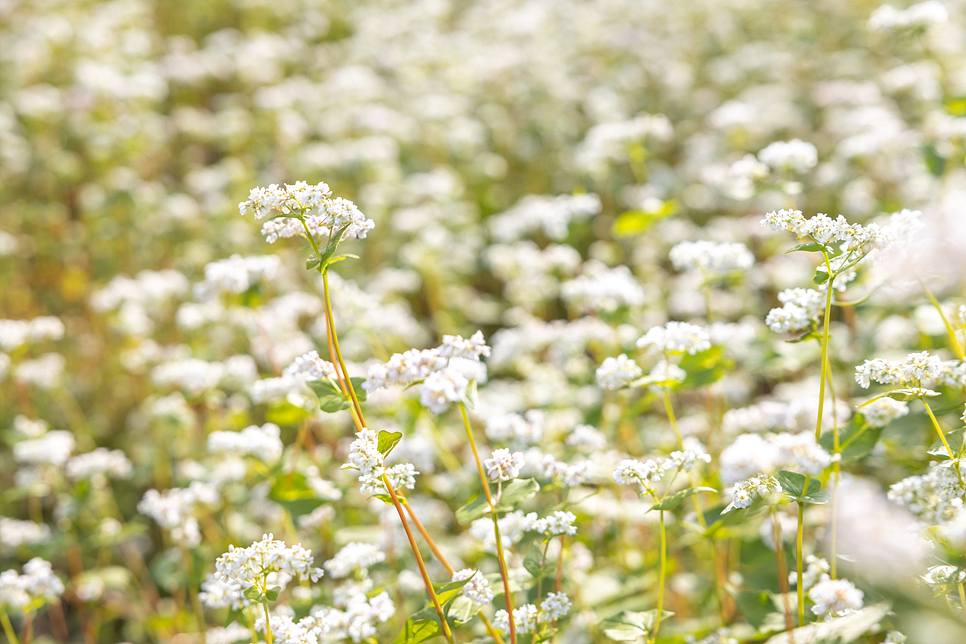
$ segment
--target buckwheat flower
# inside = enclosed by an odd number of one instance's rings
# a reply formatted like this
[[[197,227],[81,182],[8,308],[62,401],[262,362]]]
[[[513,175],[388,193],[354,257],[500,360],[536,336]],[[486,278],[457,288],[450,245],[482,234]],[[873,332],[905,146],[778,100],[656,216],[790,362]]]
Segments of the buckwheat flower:
[[[773,332],[782,333],[807,329],[817,322],[825,307],[825,296],[822,292],[813,289],[793,288],[781,292],[778,297],[783,304],[781,308],[772,309],[766,317],[765,323]]]
[[[266,534],[262,539],[245,548],[237,548],[230,544],[229,550],[217,558],[215,577],[220,580],[228,582],[235,581],[247,588],[257,584],[263,592],[266,586],[265,577],[271,573],[283,573],[277,576],[277,580],[282,586],[286,575],[291,578],[298,577],[303,580],[317,581],[323,574],[323,570],[312,566],[313,560],[311,553],[299,544],[291,547],[279,540],[275,540],[272,534]]]
[[[515,452],[511,453],[509,449],[498,449],[493,451],[491,458],[485,459],[484,464],[487,470],[488,477],[492,480],[502,482],[517,478],[525,462],[524,456],[522,452]]]
[[[90,479],[101,485],[105,484],[107,478],[116,479],[130,479],[133,475],[133,465],[122,450],[110,450],[106,448],[100,447],[90,452],[73,457],[65,465],[65,475],[72,480]]]
[[[658,462],[654,460],[650,460],[643,462],[633,459],[624,459],[618,466],[613,475],[615,482],[619,485],[631,485],[636,483],[640,485],[643,493],[648,493],[654,489],[653,483],[660,481],[663,475],[663,471]]]
[[[660,360],[652,369],[648,376],[648,380],[655,383],[664,384],[680,383],[686,380],[687,374],[681,367],[666,360]]]
[[[364,578],[368,575],[368,569],[377,564],[385,561],[386,555],[374,545],[360,542],[352,542],[341,548],[333,558],[323,563],[323,567],[332,579],[343,579],[352,575]]]
[[[294,362],[283,372],[287,375],[299,378],[306,382],[334,378],[336,375],[335,367],[331,362],[324,360],[320,357],[317,351],[314,350],[310,352],[295,358]]]
[[[48,423],[41,419],[30,419],[22,415],[17,415],[14,419],[13,427],[15,431],[29,438],[39,438],[49,431],[50,428]]]
[[[415,476],[419,474],[412,463],[401,463],[388,468],[385,473],[388,477],[393,488],[398,489],[407,489],[411,490],[415,488]]]
[[[15,613],[21,613],[37,603],[49,603],[55,601],[65,590],[63,583],[53,572],[51,564],[40,558],[33,558],[23,565],[22,574],[18,574],[16,570],[10,569],[0,573],[0,608],[4,608]]]
[[[806,592],[816,584],[822,581],[830,580],[830,566],[827,560],[821,557],[814,555],[807,555],[805,559],[805,569],[802,576],[802,584],[803,588]],[[789,573],[789,582],[792,586],[797,584],[797,573]]]
[[[362,384],[366,391],[371,392],[381,388],[393,385],[399,385],[406,386],[427,378],[431,374],[446,368],[449,362],[448,358],[441,356],[438,348],[423,350],[410,350],[400,354],[394,354],[385,364],[375,364],[369,367],[366,382]]]
[[[467,568],[453,573],[452,578],[453,582],[466,580],[470,580],[462,587],[461,594],[480,606],[490,603],[494,599],[494,594],[489,583],[479,570]]]
[[[883,642],[883,644],[906,644],[907,639],[905,635],[898,631],[888,631],[886,638]]]
[[[236,580],[230,580],[226,581],[216,578],[213,574],[209,574],[200,586],[199,600],[206,606],[213,609],[226,608],[233,610],[239,610],[252,604],[251,600],[245,598],[243,594],[246,586]]]
[[[205,280],[194,285],[194,296],[201,301],[207,301],[216,298],[219,294],[226,293],[242,294],[249,290],[254,284],[272,279],[281,263],[280,257],[273,255],[254,256],[244,257],[235,253],[229,258],[212,262],[206,265],[204,270]]]
[[[776,497],[782,493],[782,488],[778,481],[772,476],[760,475],[738,483],[727,489],[726,493],[732,500],[722,513],[729,512],[736,509],[743,509],[749,507],[755,499],[762,499],[768,503],[772,502]]]
[[[645,291],[627,266],[621,265],[611,268],[595,260],[590,260],[584,263],[583,274],[561,285],[561,296],[567,304],[575,306],[583,311],[612,313],[623,307],[637,307],[643,305],[646,300]]]
[[[513,610],[513,616],[515,627],[517,634],[521,635],[529,633],[535,630],[537,624],[538,610],[536,606],[532,604],[526,604]],[[493,627],[503,632],[509,632],[509,616],[506,610],[501,609],[495,612],[493,620]]]
[[[860,387],[868,389],[872,381],[882,384],[895,384],[922,389],[924,383],[938,378],[943,374],[944,366],[939,357],[930,355],[927,350],[920,353],[909,354],[903,361],[894,361],[877,358],[866,361],[856,368],[855,378]]]
[[[819,582],[808,591],[808,598],[815,604],[811,609],[814,615],[825,615],[829,617],[838,617],[862,609],[864,593],[856,588],[853,583],[843,579],[830,579]]]
[[[494,442],[510,443],[516,448],[521,448],[527,445],[539,443],[543,436],[544,413],[538,410],[529,410],[523,415],[511,412],[503,415],[494,416],[487,419],[485,432],[487,437]]]
[[[668,471],[672,469],[678,468],[686,472],[691,471],[698,462],[711,463],[711,457],[694,437],[687,437],[692,440],[690,445],[686,442],[685,446],[690,448],[683,451],[674,451],[669,456],[662,464],[662,469]]]
[[[936,0],[927,0],[911,6],[904,10],[898,10],[888,4],[878,7],[870,16],[867,26],[871,31],[884,30],[915,29],[946,22],[949,16],[948,11],[942,3]]]
[[[606,358],[596,372],[596,377],[598,385],[607,390],[616,390],[625,387],[635,380],[643,375],[643,371],[636,362],[624,353],[615,358],[611,357]]]
[[[868,425],[873,428],[879,428],[884,427],[897,418],[905,416],[909,414],[909,408],[907,403],[903,401],[898,401],[888,397],[884,397],[864,406],[859,410]]]
[[[776,465],[777,469],[783,469],[806,473],[814,476],[820,474],[831,462],[831,455],[815,441],[814,433],[807,431],[796,434],[786,433],[774,435],[768,439],[777,449]]]
[[[797,139],[789,141],[777,141],[770,144],[759,152],[757,156],[760,161],[775,170],[802,174],[815,167],[818,162],[817,151],[814,145]]]
[[[501,542],[504,549],[512,547],[529,529],[532,523],[538,519],[535,512],[527,513],[517,510],[512,512],[508,512],[499,519],[499,529],[501,537]],[[484,551],[493,554],[497,553],[493,521],[489,518],[481,518],[473,521],[470,526],[469,533],[472,537],[481,543]]]
[[[521,239],[530,232],[541,231],[552,239],[560,241],[566,238],[569,224],[573,221],[584,220],[599,213],[602,208],[601,200],[597,194],[578,194],[553,196],[531,195],[525,196],[516,204],[505,212],[489,218],[488,224],[496,239],[505,242]]]
[[[469,339],[464,339],[458,335],[444,335],[442,343],[438,350],[438,354],[443,357],[448,358],[457,357],[472,360],[478,360],[482,357],[489,357],[491,349],[485,342],[482,331],[476,331]]]
[[[59,384],[66,365],[66,360],[64,356],[56,353],[47,353],[36,359],[24,361],[14,368],[14,378],[21,383],[35,386],[42,389],[52,389]]]
[[[576,534],[577,529],[575,524],[576,518],[571,512],[555,511],[552,515],[538,519],[531,524],[530,530],[542,533],[551,537],[565,534],[570,535]]]
[[[378,435],[376,431],[365,428],[356,434],[357,438],[351,444],[345,467],[360,470],[364,475],[376,470],[381,475],[384,465],[384,457],[378,448]]]
[[[557,620],[569,613],[572,607],[572,603],[565,593],[550,592],[547,596],[540,604],[540,615],[538,619],[541,621],[550,622]]]
[[[0,517],[0,544],[8,549],[15,549],[25,545],[33,545],[45,543],[50,539],[50,527],[44,524],[4,517]]]
[[[746,270],[752,267],[754,263],[754,257],[743,243],[718,243],[707,241],[683,241],[674,246],[669,253],[669,257],[676,270],[683,271],[699,271],[708,279],[722,276],[735,271]]]
[[[250,638],[251,634],[248,628],[242,624],[236,622],[224,627],[214,627],[206,629],[205,638],[206,644],[232,644]]]
[[[209,434],[207,446],[210,452],[216,454],[225,454],[237,456],[250,456],[267,463],[273,463],[281,457],[283,449],[283,444],[280,438],[280,428],[271,422],[262,426],[252,425],[239,432],[229,431],[216,431]]]
[[[679,354],[687,353],[693,355],[711,348],[710,337],[705,329],[699,326],[684,322],[672,321],[663,326],[652,327],[646,334],[637,340],[636,346],[652,353]]]
[[[589,425],[580,424],[574,427],[571,433],[567,436],[566,442],[567,446],[576,447],[587,453],[604,450],[607,445],[607,440],[605,435],[597,429]]]
[[[800,210],[787,210],[783,209],[767,213],[761,223],[761,225],[770,227],[772,231],[785,231],[801,237],[807,234],[806,220]]]
[[[64,465],[68,460],[75,446],[75,442],[73,436],[69,431],[55,430],[47,433],[38,438],[18,442],[13,447],[13,455],[15,462],[34,465],[49,464],[59,467]]]
[[[16,320],[0,319],[0,349],[6,352],[11,352],[26,344],[37,343],[47,340],[59,340],[64,336],[65,328],[61,320],[53,316],[42,316],[28,320]]]
[[[465,397],[469,381],[463,375],[451,368],[446,368],[429,375],[422,383],[421,392],[421,403],[435,414],[444,413],[451,403],[460,402]]]
[[[248,199],[238,205],[241,215],[251,212],[256,220],[275,214],[278,218],[266,223],[262,231],[270,243],[281,237],[304,236],[306,226],[313,236],[326,236],[345,227],[345,235],[363,238],[374,228],[374,222],[364,216],[352,202],[343,198],[331,198],[331,189],[324,183],[310,185],[302,180],[293,185],[285,184],[283,188],[273,184],[266,188],[253,188]]]

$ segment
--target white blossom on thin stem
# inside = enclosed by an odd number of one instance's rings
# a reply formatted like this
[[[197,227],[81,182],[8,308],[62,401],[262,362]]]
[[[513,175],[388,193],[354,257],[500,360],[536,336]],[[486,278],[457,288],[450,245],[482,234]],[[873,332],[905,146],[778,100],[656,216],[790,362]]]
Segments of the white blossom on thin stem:
[[[604,389],[611,390],[621,389],[643,375],[643,371],[636,362],[624,353],[615,358],[611,357],[606,358],[596,372],[597,383]]]
[[[808,597],[814,604],[811,609],[815,615],[824,615],[828,617],[837,617],[862,609],[864,593],[856,588],[852,582],[844,579],[827,579],[817,583],[808,591]]]
[[[510,480],[518,477],[521,469],[525,463],[523,452],[512,452],[508,449],[498,449],[493,451],[492,456],[484,461],[488,476],[491,480],[501,482]]]
[[[461,594],[480,606],[486,605],[492,601],[494,597],[494,593],[491,588],[489,583],[480,571],[468,568],[453,573],[452,577],[452,581],[457,581],[470,580],[462,587]]]
[[[690,323],[675,321],[670,321],[666,325],[652,327],[647,333],[637,340],[637,347],[659,354],[680,354],[687,353],[693,355],[711,348],[710,336],[705,328]]]
[[[256,220],[272,215],[278,216],[263,225],[262,232],[268,242],[272,243],[280,238],[304,236],[306,225],[313,236],[326,237],[331,233],[346,228],[345,235],[364,239],[374,227],[374,222],[364,216],[351,201],[343,198],[331,198],[331,189],[324,183],[310,185],[303,181],[299,181],[292,185],[286,184],[282,188],[274,183],[266,188],[257,187],[251,190],[249,199],[239,204],[240,215],[251,212]]]
[[[759,475],[738,483],[726,490],[726,494],[730,497],[731,501],[722,513],[729,512],[736,509],[743,509],[749,507],[755,499],[762,499],[769,503],[782,493],[781,485],[773,476]]]
[[[719,277],[737,271],[746,270],[752,267],[754,263],[754,257],[743,243],[718,243],[707,241],[685,241],[679,243],[672,248],[669,254],[669,258],[676,269],[682,271],[690,271],[697,270],[707,279]]]

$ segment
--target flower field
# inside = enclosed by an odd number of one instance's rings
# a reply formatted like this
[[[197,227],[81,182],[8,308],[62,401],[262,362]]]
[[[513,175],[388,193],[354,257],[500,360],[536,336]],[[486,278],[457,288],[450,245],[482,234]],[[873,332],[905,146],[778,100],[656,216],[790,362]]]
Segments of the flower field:
[[[424,642],[516,644],[954,644],[966,636],[966,2],[951,0],[884,5],[874,0],[0,0],[0,642],[111,644],[420,644]]]

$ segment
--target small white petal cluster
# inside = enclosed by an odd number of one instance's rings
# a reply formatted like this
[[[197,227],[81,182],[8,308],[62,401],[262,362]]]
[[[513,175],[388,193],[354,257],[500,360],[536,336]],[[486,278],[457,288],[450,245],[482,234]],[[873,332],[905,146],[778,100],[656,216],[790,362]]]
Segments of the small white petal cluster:
[[[863,605],[864,593],[856,588],[852,582],[844,579],[828,579],[819,582],[809,590],[808,597],[814,604],[811,609],[815,615],[824,615],[830,618],[842,616],[861,609]]]
[[[59,385],[66,363],[65,357],[57,353],[47,353],[35,359],[25,361],[16,366],[13,374],[15,379],[22,384],[31,385],[47,390],[52,389]]]
[[[58,340],[64,337],[65,328],[61,320],[53,316],[42,316],[27,320],[20,320],[0,319],[0,348],[7,352],[11,352],[24,345],[41,342],[47,340]]]
[[[872,13],[867,24],[868,28],[873,31],[923,28],[935,24],[945,23],[949,17],[948,9],[938,0],[926,0],[902,10],[897,9],[890,5],[886,4],[879,7]]]
[[[490,229],[499,241],[506,242],[517,240],[532,232],[540,231],[557,242],[566,238],[569,224],[573,221],[583,220],[599,213],[602,207],[600,199],[596,194],[578,194],[553,196],[530,195],[523,198],[509,210],[488,219]]]
[[[51,564],[42,558],[33,558],[23,565],[22,574],[13,569],[6,570],[0,573],[0,608],[19,614],[37,607],[37,605],[54,601],[64,592],[65,588],[60,579],[54,574]]]
[[[238,294],[244,293],[257,283],[271,280],[275,275],[281,263],[281,259],[276,255],[242,256],[237,253],[228,258],[208,263],[204,269],[205,279],[194,286],[194,297],[200,301],[209,301],[223,293]]]
[[[606,358],[596,372],[596,378],[598,385],[604,389],[611,390],[621,389],[642,376],[644,372],[636,362],[624,353],[615,358],[611,357]]]
[[[612,313],[623,307],[637,307],[643,305],[646,300],[645,291],[627,266],[621,265],[611,268],[595,260],[590,260],[584,264],[582,275],[564,283],[561,287],[561,296],[566,303],[577,307],[583,311]]]
[[[789,141],[777,141],[770,144],[758,153],[758,160],[775,170],[798,174],[802,174],[815,167],[818,162],[817,150],[813,144],[797,139]]]
[[[741,509],[749,507],[757,497],[768,502],[782,492],[781,485],[773,476],[759,475],[746,480],[742,481],[727,489],[726,493],[732,500],[722,513],[729,512],[736,509]]]
[[[324,183],[311,185],[299,180],[293,185],[285,184],[283,188],[273,183],[266,188],[258,187],[251,190],[249,199],[239,204],[240,214],[253,213],[256,220],[273,215],[277,216],[263,225],[262,233],[270,244],[279,239],[305,235],[306,225],[313,236],[328,236],[344,228],[346,235],[364,239],[374,227],[374,222],[366,217],[352,202],[343,198],[332,198],[330,188]]]
[[[163,362],[152,369],[151,380],[156,386],[177,388],[192,396],[198,396],[217,387],[247,389],[256,383],[258,370],[254,359],[247,355],[235,355],[222,362],[209,362],[196,358],[182,358]]]
[[[110,450],[106,448],[100,447],[90,452],[73,457],[65,464],[65,473],[71,480],[89,479],[101,485],[107,478],[116,479],[130,479],[133,475],[133,465],[122,450]]]
[[[807,555],[805,559],[805,567],[802,577],[802,587],[806,592],[817,583],[827,580],[831,578],[829,574],[831,569],[827,560],[821,557],[814,555]],[[793,585],[797,585],[797,573],[789,573],[789,583]],[[797,528],[797,522],[795,524]]]
[[[465,339],[458,335],[444,335],[441,344],[436,350],[441,357],[448,358],[461,358],[469,360],[479,361],[483,357],[489,357],[491,349],[486,343],[482,331],[477,330],[470,338]]]
[[[256,584],[263,586],[265,577],[271,573],[279,573],[279,579],[298,577],[303,580],[317,581],[323,574],[323,570],[313,567],[313,558],[310,551],[302,548],[301,544],[291,547],[279,540],[275,540],[273,534],[266,534],[262,539],[245,548],[237,548],[230,544],[228,551],[217,558],[215,578],[226,583],[239,585],[243,590]]]
[[[214,505],[220,502],[220,494],[212,486],[198,481],[192,481],[189,487],[168,489],[163,492],[152,489],[146,492],[137,506],[138,512],[152,518],[163,529],[169,531],[175,541],[193,547],[201,543],[201,535],[199,523],[192,513],[196,505]]]
[[[891,215],[889,221],[884,225],[873,223],[866,225],[850,224],[841,214],[834,219],[820,212],[807,220],[799,210],[778,210],[766,214],[760,224],[776,231],[784,230],[799,237],[809,237],[818,244],[829,245],[838,242],[842,244],[845,253],[836,260],[840,265],[846,261],[860,257],[874,250],[886,251],[905,239],[921,227],[921,212],[905,210]],[[833,270],[837,267],[833,264]]]
[[[559,511],[555,511],[552,515],[535,520],[529,527],[530,531],[542,533],[551,537],[561,535],[571,535],[576,534],[576,516],[570,512]]]
[[[868,389],[873,381],[882,384],[897,385],[922,389],[924,384],[943,375],[944,367],[943,363],[938,356],[932,356],[926,351],[910,354],[902,361],[887,360],[879,358],[868,360],[856,368],[855,378],[857,383],[863,388]]]
[[[423,406],[427,408],[434,414],[441,414],[449,408],[450,404],[461,401],[465,396],[470,382],[462,373],[447,367],[431,374],[423,380],[420,399]]]
[[[0,544],[6,548],[13,549],[26,545],[42,544],[48,541],[50,536],[50,527],[44,524],[4,517],[0,517]]]
[[[722,480],[726,483],[733,483],[747,478],[755,474],[767,474],[783,469],[791,470],[812,475],[819,475],[831,462],[831,457],[827,451],[816,443],[813,432],[805,431],[796,434],[792,433],[770,434],[743,434],[738,436],[729,447],[722,451],[719,460]]]
[[[598,451],[603,451],[607,446],[607,438],[601,431],[594,427],[584,424],[578,424],[573,430],[566,439],[566,444],[572,447],[576,447],[587,453],[592,453]]]
[[[676,321],[670,321],[666,325],[653,327],[637,340],[636,346],[656,354],[681,354],[686,353],[693,355],[711,348],[710,337],[706,329],[697,325]]]
[[[316,644],[327,640],[330,633],[330,625],[323,615],[310,614],[296,621],[293,615],[278,609],[270,615],[270,623],[274,644]],[[266,631],[264,614],[253,623],[255,630],[262,633]]]
[[[868,425],[873,428],[879,428],[884,427],[897,418],[905,416],[909,414],[909,408],[907,403],[903,401],[898,401],[888,397],[884,397],[862,407],[860,411]]]
[[[783,303],[783,307],[772,309],[768,314],[765,321],[766,325],[775,333],[784,333],[807,329],[817,322],[819,317],[824,312],[826,295],[822,292],[814,289],[792,288],[781,292],[778,296],[779,301]]]
[[[37,465],[47,464],[61,467],[67,462],[75,446],[75,441],[73,436],[70,432],[62,430],[49,431],[38,438],[18,442],[13,447],[13,458],[18,463]]]
[[[267,423],[262,426],[252,425],[239,432],[231,431],[216,431],[209,434],[207,444],[209,452],[216,454],[223,454],[242,457],[250,456],[267,463],[273,463],[281,457],[283,449],[283,444],[280,438],[280,428],[273,423]]]
[[[356,644],[374,638],[377,633],[377,624],[386,622],[395,615],[395,607],[388,593],[383,591],[370,598],[366,595],[371,589],[371,583],[349,585],[337,590],[336,603],[341,609],[325,607],[313,609],[312,614],[326,629],[326,636],[324,640],[334,642],[349,639]],[[301,644],[307,640],[296,640],[292,644]]]
[[[572,464],[556,460],[552,455],[546,454],[541,463],[544,469],[544,475],[569,487],[574,487],[585,484],[591,480],[594,468],[594,464],[589,460],[582,460]]]
[[[564,593],[550,592],[540,605],[540,613],[538,616],[538,621],[554,621],[559,619],[569,613],[572,607],[572,603],[568,596]]]
[[[905,635],[898,631],[888,631],[886,638],[883,642],[883,644],[906,644],[907,638]]]
[[[470,580],[462,587],[461,594],[480,606],[490,603],[494,599],[494,594],[489,583],[480,571],[468,568],[453,573],[452,577],[452,581],[457,581]]]
[[[684,382],[687,377],[687,372],[679,366],[666,360],[660,360],[652,369],[649,373],[647,381],[656,385],[667,385]]]
[[[613,475],[615,482],[620,485],[640,484],[644,493],[654,490],[653,483],[660,481],[664,471],[658,461],[651,459],[643,462],[635,459],[624,459],[618,466]]]
[[[372,544],[357,542],[352,542],[343,547],[333,558],[324,562],[323,567],[332,579],[342,579],[354,575],[363,578],[367,576],[369,568],[384,561],[386,557],[385,553]]]
[[[686,450],[683,451],[677,450],[671,453],[667,459],[662,464],[663,469],[667,470],[678,468],[686,472],[692,471],[698,462],[711,463],[711,457],[707,452],[703,444],[694,437],[689,437],[684,440]]]
[[[499,519],[499,529],[501,537],[501,542],[504,549],[512,547],[529,529],[532,523],[538,518],[535,512],[528,513],[519,510],[509,512]],[[492,554],[496,554],[496,545],[494,528],[492,518],[482,518],[473,521],[470,526],[469,534],[475,539],[481,542],[484,551]]]
[[[550,592],[542,601],[539,608],[532,604],[526,604],[513,610],[513,616],[515,629],[518,634],[534,633],[541,624],[546,624],[560,619],[570,612],[573,603],[565,593]],[[507,610],[499,610],[494,614],[493,627],[503,632],[509,632],[509,622]]]
[[[515,447],[519,447],[539,443],[543,436],[544,412],[537,410],[529,410],[522,415],[514,412],[491,417],[486,420],[485,431],[487,438],[494,442],[511,444]]]
[[[722,422],[725,431],[730,435],[746,432],[798,432],[815,427],[817,419],[817,397],[804,396],[784,402],[765,400],[752,406],[730,410],[725,413]],[[842,400],[837,405],[825,404],[823,411],[823,425],[832,424],[836,419],[841,424],[847,424],[851,417],[851,407]]]
[[[286,368],[282,374],[292,376],[307,381],[314,381],[336,377],[336,372],[333,364],[321,358],[316,350],[314,350],[296,358],[290,366]]]
[[[966,492],[962,482],[962,462],[957,459],[931,463],[929,470],[926,474],[908,477],[899,481],[891,486],[888,493],[888,500],[904,507],[917,517],[930,524],[941,525],[954,532],[962,532],[965,513],[961,512]]]
[[[484,460],[484,464],[486,468],[488,476],[491,480],[500,482],[507,481],[518,477],[521,469],[525,463],[524,453],[520,452],[512,452],[508,449],[499,449],[494,450],[490,458]]]
[[[683,241],[674,246],[669,253],[669,257],[675,269],[682,271],[699,271],[708,279],[751,268],[754,263],[754,256],[743,243],[718,243],[707,241]]]

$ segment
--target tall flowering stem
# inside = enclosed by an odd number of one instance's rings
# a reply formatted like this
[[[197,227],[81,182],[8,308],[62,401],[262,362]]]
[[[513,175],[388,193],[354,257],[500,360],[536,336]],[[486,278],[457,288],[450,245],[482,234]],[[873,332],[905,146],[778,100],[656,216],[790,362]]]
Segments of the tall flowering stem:
[[[516,629],[513,614],[513,602],[509,582],[509,577],[499,527],[496,506],[491,493],[489,482],[477,449],[470,422],[464,404],[459,404],[467,435],[477,466],[484,492],[486,496],[494,525],[495,540],[501,575],[503,581],[510,633],[511,644],[516,644]]]
[[[659,593],[656,617],[651,640],[652,644],[657,641],[657,638],[662,616],[665,591],[665,585],[667,562],[666,563],[667,554],[666,529],[663,510],[659,510],[660,540],[660,559],[659,582]]]
[[[0,607],[0,624],[2,624],[5,635],[11,644],[19,644],[19,640],[15,632],[8,616],[2,607]]]

